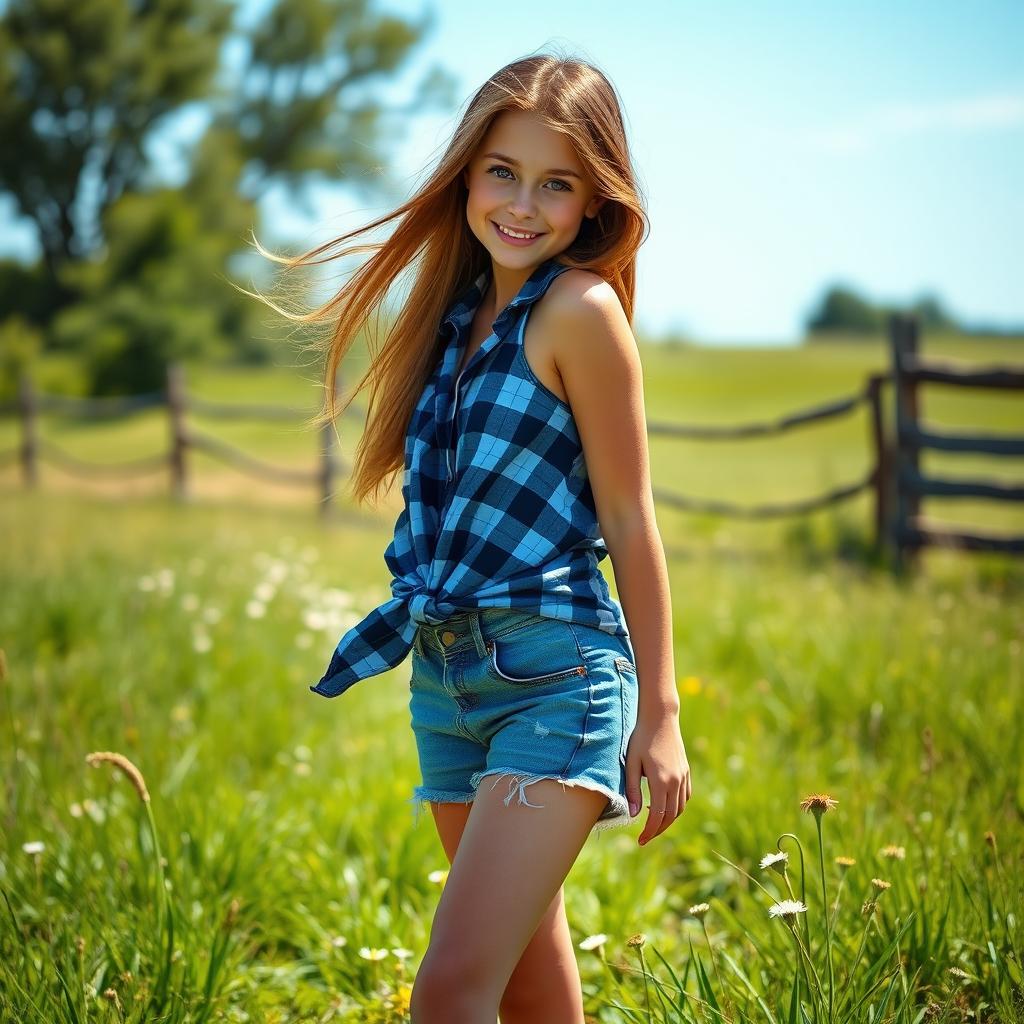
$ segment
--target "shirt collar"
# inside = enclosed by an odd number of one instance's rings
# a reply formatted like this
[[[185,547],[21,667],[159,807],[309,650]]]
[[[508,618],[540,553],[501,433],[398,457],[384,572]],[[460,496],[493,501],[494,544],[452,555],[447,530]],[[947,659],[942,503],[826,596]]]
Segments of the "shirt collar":
[[[493,271],[491,266],[486,266],[469,286],[459,293],[442,322],[442,328],[448,327],[459,328],[471,321],[483,295],[489,286]],[[566,268],[563,264],[558,263],[555,257],[549,257],[534,269],[515,295],[499,314],[499,318],[535,301],[545,291],[550,279]]]

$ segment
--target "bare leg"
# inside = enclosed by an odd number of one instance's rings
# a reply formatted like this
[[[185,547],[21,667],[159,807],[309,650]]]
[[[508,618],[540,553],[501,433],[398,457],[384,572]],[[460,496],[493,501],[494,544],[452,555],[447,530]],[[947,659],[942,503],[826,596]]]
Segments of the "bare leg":
[[[515,802],[503,805],[507,785],[520,779],[490,775],[482,781],[470,809],[433,922],[429,947],[414,983],[410,1009],[414,1024],[494,1024],[506,988],[534,934],[546,919],[565,879],[593,826],[607,804],[606,795],[581,787],[564,787],[556,780],[542,779],[529,786],[530,801],[544,806],[528,806]]]
[[[523,953],[506,986],[499,1005],[500,1024],[585,1024],[581,981],[564,905],[564,890],[561,885]],[[471,804],[431,802],[430,806],[442,845],[450,863],[454,858],[469,815]]]

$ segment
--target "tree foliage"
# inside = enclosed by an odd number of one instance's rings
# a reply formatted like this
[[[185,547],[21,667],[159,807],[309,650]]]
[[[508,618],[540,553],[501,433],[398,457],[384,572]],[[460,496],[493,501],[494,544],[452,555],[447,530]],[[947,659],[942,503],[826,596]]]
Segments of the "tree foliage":
[[[938,297],[933,294],[924,294],[906,307],[877,305],[845,286],[835,285],[826,290],[818,308],[807,320],[806,327],[809,333],[820,338],[838,334],[876,336],[886,329],[890,315],[898,310],[916,315],[922,329],[937,331],[961,331],[961,327],[955,319],[944,310]]]
[[[163,360],[173,355],[225,353],[256,359],[266,346],[256,340],[254,316],[263,315],[227,283],[251,228],[262,234],[258,201],[271,185],[283,185],[298,202],[311,180],[344,182],[367,194],[392,186],[383,164],[389,117],[452,102],[452,79],[437,66],[427,70],[404,105],[387,106],[382,88],[408,61],[431,22],[411,22],[372,10],[370,0],[276,0],[252,23],[229,0],[10,0],[0,15],[0,187],[34,226],[42,256],[39,270],[0,265],[0,313],[19,313],[44,330],[47,345],[79,350],[89,360],[94,391],[147,390],[161,385]],[[201,114],[201,135],[185,147],[178,169],[158,163],[154,141],[177,115]],[[23,278],[37,284],[26,292],[17,287]]]

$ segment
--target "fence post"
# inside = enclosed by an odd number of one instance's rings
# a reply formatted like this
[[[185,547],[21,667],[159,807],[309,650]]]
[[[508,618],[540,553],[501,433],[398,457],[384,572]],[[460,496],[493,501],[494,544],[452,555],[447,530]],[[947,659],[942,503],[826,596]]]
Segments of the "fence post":
[[[336,435],[336,425],[333,421],[321,425],[321,467],[320,478],[321,488],[319,514],[321,518],[328,518],[332,510],[331,506],[335,483],[338,473]],[[336,372],[334,382],[334,393],[336,401],[340,392],[340,373]]]
[[[876,552],[881,556],[887,543],[890,524],[891,478],[892,471],[890,450],[885,438],[881,393],[885,378],[883,374],[872,374],[869,379],[868,392],[871,420],[871,434],[875,452],[875,464],[873,472],[874,496],[874,540]]]
[[[20,458],[23,480],[26,486],[33,489],[38,485],[38,407],[36,395],[30,375],[23,370],[19,377],[18,401],[21,423],[21,433]]]
[[[895,505],[894,538],[897,572],[913,568],[917,561],[919,542],[908,535],[916,526],[920,503],[918,493],[907,490],[906,481],[907,476],[917,477],[919,469],[919,446],[911,435],[918,422],[917,381],[912,378],[908,379],[905,374],[916,362],[918,342],[917,320],[912,314],[895,313],[890,316],[890,335],[895,405]]]
[[[183,368],[178,363],[169,363],[167,367],[167,384],[166,388],[169,416],[170,438],[169,464],[171,475],[171,486],[172,496],[179,501],[185,501],[189,497],[187,484],[185,455],[188,444],[187,427],[185,420],[187,401]]]

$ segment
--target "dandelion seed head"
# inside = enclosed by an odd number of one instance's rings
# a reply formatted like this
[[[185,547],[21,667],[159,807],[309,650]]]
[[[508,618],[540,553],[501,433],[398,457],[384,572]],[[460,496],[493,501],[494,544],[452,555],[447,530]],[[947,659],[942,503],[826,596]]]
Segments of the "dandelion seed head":
[[[905,860],[905,847],[894,844],[888,844],[879,851],[881,856],[893,859]]]
[[[871,884],[880,892],[885,890],[891,888],[891,883],[885,880],[878,878],[871,878]]]
[[[643,933],[635,933],[628,938],[626,944],[631,947],[642,947],[646,942],[646,935]]]
[[[608,936],[603,933],[593,935],[589,935],[579,942],[579,948],[589,951],[602,946],[607,942]]]
[[[347,937],[339,935],[333,937],[331,940],[331,945],[336,948],[341,948],[347,945]]]
[[[710,905],[706,902],[702,902],[691,906],[688,909],[688,913],[701,920],[710,910]]]
[[[35,840],[37,841],[30,841],[22,844],[22,849],[26,854],[35,855],[41,854],[45,850],[45,845],[43,841]]]
[[[404,960],[410,958],[414,955],[412,951],[403,947],[391,948],[390,952],[399,960]]]
[[[434,883],[443,885],[447,878],[448,874],[448,869],[437,869],[429,873],[428,880]]]
[[[841,868],[846,869],[853,866],[857,861],[853,858],[845,855],[841,855],[834,858],[836,864]]]
[[[950,974],[962,979],[968,979],[972,976],[967,972],[957,966],[951,966],[947,969]]]
[[[389,951],[385,948],[376,948],[363,946],[359,948],[359,956],[365,959],[373,961],[378,961],[386,957]]]

